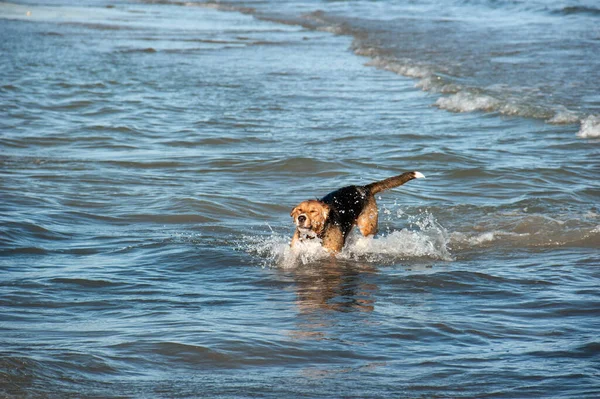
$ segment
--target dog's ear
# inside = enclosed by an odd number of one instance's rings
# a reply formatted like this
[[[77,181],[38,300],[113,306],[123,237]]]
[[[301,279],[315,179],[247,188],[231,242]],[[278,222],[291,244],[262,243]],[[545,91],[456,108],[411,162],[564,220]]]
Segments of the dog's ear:
[[[301,209],[302,203],[293,208],[290,214],[291,217],[294,218],[303,211]]]
[[[330,212],[330,209],[329,205],[326,204],[321,202],[322,210],[322,216],[324,221],[327,220],[328,217]]]

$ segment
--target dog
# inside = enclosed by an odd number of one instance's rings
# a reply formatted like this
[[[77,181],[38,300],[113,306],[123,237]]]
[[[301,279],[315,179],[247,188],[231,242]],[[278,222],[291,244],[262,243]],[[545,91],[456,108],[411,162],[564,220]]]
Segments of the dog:
[[[376,234],[378,225],[378,210],[374,194],[397,187],[413,179],[425,177],[421,172],[413,171],[362,186],[353,185],[341,188],[328,194],[319,200],[309,200],[301,202],[292,210],[290,215],[294,220],[296,227],[291,243],[292,248],[300,241],[318,238],[324,248],[333,254],[341,252],[347,237],[356,224],[364,237]]]

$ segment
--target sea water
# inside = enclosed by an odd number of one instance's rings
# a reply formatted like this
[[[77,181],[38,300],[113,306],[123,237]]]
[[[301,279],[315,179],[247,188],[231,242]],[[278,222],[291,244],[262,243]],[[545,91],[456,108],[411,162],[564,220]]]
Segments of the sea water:
[[[482,398],[594,398],[600,396],[599,282],[600,246],[600,9],[594,1],[284,1],[206,2],[150,1],[27,1],[0,4],[0,396],[11,398],[247,398]],[[315,242],[289,248],[294,228],[289,213],[296,204],[349,184],[366,184],[414,169],[427,177],[379,194],[379,233],[371,238],[354,231],[342,253],[333,258]]]

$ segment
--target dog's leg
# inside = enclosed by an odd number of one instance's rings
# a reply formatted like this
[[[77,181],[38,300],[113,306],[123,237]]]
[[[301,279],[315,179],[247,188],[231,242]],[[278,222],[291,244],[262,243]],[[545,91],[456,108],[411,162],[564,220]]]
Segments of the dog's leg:
[[[293,236],[290,246],[293,247],[294,247],[299,240],[299,234],[298,230],[296,230]]]
[[[363,210],[357,219],[357,225],[360,231],[363,236],[375,235],[377,233],[378,225],[378,211],[376,202],[374,197],[371,196]]]
[[[322,246],[327,250],[333,254],[339,253],[342,249],[344,244],[344,238],[343,234],[339,228],[330,228],[327,232],[323,238],[322,242]]]

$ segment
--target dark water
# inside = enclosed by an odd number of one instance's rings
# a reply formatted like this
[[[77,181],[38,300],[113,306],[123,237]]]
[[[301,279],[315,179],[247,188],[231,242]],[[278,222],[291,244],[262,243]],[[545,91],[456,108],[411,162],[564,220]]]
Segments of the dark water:
[[[595,398],[600,396],[600,218],[599,82],[600,8],[593,2],[555,2],[455,1],[445,4],[407,1],[191,3],[165,2],[28,2],[0,4],[0,397],[14,398],[234,398],[257,397],[282,398]],[[418,170],[428,177],[380,195],[380,234],[372,240],[353,235],[343,253],[333,260],[311,244],[294,253],[288,247],[293,228],[288,212],[300,201],[321,196],[342,185],[367,183],[409,170]]]

